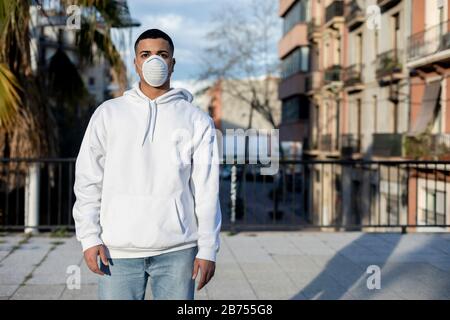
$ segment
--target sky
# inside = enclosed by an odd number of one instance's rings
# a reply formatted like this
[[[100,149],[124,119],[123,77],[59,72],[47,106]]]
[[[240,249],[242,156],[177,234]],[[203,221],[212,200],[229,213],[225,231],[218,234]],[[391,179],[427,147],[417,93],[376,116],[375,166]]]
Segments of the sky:
[[[131,41],[133,45],[135,40],[143,31],[153,28],[158,28],[169,34],[173,41],[175,46],[175,52],[174,56],[177,61],[174,74],[172,76],[172,82],[176,84],[188,86],[192,84],[199,74],[200,69],[199,59],[207,43],[204,37],[211,28],[213,16],[219,12],[226,3],[232,1],[234,4],[242,6],[243,10],[247,7],[250,0],[128,0],[128,4],[131,16],[140,21],[141,26],[131,30]],[[131,75],[137,80],[132,62],[134,55],[134,51],[133,47],[127,46],[123,55],[128,67],[131,69]],[[277,51],[276,43],[279,41],[275,40],[273,46],[274,53]],[[281,23],[280,25],[280,37],[281,35]],[[276,11],[273,15],[277,15]]]

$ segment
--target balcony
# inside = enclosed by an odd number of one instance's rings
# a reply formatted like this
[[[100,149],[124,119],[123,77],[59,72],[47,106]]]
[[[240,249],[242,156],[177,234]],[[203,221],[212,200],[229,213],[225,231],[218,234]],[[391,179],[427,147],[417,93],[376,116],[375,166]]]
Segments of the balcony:
[[[404,155],[403,148],[404,136],[403,134],[387,133],[377,133],[373,135],[372,155],[379,157],[401,157]]]
[[[379,55],[376,60],[376,74],[378,81],[382,83],[386,83],[395,82],[400,80],[404,78],[403,71],[403,66],[400,59],[402,53],[399,49],[395,49],[383,53]]]
[[[340,85],[342,81],[342,77],[343,71],[341,66],[339,65],[335,65],[326,69],[324,75],[324,85],[326,85],[326,86],[335,84]]]
[[[413,34],[408,40],[408,58],[410,62],[407,66],[414,68],[432,66],[434,63],[450,65],[450,40],[449,21],[444,22],[434,26],[421,32]]]
[[[361,139],[355,134],[345,134],[341,136],[341,153],[343,157],[347,158],[351,158],[353,154],[356,154],[361,152]]]
[[[377,4],[380,8],[382,12],[386,12],[384,11],[388,10],[396,5],[402,1],[400,0],[377,0]]]
[[[345,22],[344,13],[344,1],[338,1],[336,0],[331,3],[326,9],[325,14],[325,24],[328,28],[328,26],[333,26],[335,23],[340,22]]]
[[[322,151],[330,152],[333,151],[332,135],[330,134],[320,135],[320,145],[319,149]]]
[[[364,65],[359,63],[360,64],[355,64],[348,67],[344,69],[343,74],[343,79],[344,85],[347,89],[349,92],[353,92],[360,91],[364,88],[363,83],[362,75],[362,71],[364,67]]]
[[[433,134],[426,133],[416,136],[406,136],[404,143],[404,149],[405,157],[413,159],[422,160],[450,160],[450,134]]]
[[[359,6],[356,0],[352,0],[345,8],[345,20],[350,31],[351,31],[357,28],[362,25],[365,21],[365,13]]]

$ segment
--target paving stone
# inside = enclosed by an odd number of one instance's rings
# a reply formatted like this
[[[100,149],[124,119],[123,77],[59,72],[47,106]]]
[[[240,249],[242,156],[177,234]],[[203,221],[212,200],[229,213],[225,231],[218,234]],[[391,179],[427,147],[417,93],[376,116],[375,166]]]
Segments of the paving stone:
[[[53,300],[60,299],[65,287],[64,285],[26,285],[20,287],[11,298],[13,300]]]

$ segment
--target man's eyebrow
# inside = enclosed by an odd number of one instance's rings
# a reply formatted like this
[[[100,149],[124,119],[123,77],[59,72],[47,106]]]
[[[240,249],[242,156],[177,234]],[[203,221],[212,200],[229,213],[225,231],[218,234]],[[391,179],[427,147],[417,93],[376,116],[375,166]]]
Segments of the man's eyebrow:
[[[161,53],[166,52],[164,53],[169,53],[169,51],[162,49],[164,50],[158,50],[157,53]],[[141,54],[144,53],[148,53],[152,51],[149,50],[143,50],[139,53]]]

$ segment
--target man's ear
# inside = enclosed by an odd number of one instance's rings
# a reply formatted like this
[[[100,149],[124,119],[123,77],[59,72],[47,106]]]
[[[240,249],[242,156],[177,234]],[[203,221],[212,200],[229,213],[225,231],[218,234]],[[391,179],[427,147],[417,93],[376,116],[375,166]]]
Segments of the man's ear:
[[[172,68],[171,73],[175,72],[174,71],[174,67],[176,63],[176,60],[177,59],[173,58]]]
[[[138,69],[138,67],[136,63],[136,58],[134,58],[133,61],[135,68],[136,73],[139,74]]]

